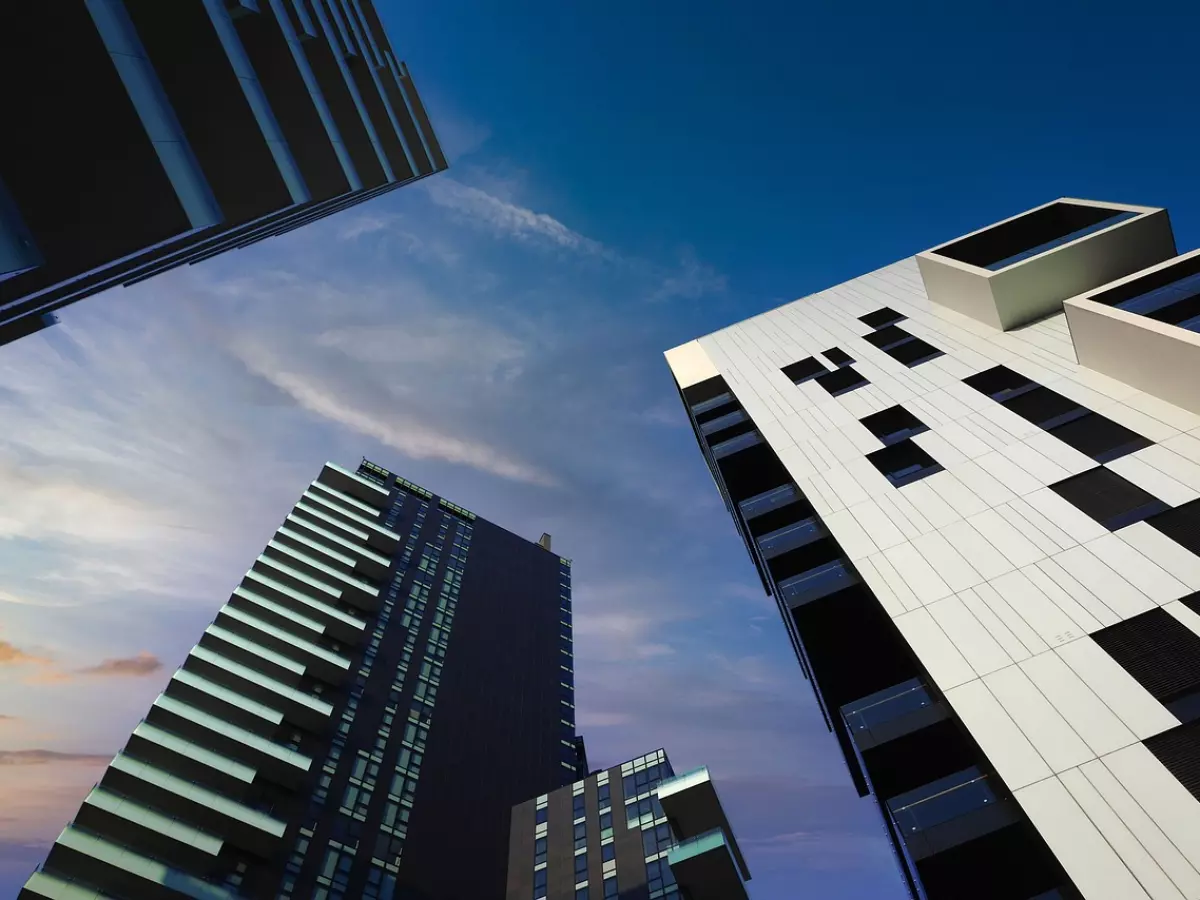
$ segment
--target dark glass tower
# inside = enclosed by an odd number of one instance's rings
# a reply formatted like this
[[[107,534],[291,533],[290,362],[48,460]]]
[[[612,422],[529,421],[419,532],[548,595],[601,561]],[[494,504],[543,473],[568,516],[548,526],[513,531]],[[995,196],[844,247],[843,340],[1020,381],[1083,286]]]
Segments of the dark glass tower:
[[[300,499],[58,840],[20,898],[108,897],[114,900],[268,898],[409,898],[423,900],[500,897],[504,889],[512,805],[584,775],[574,724],[569,561],[471,513],[365,460],[355,472],[329,463]]]
[[[11,139],[0,140],[0,345],[54,323],[53,311],[84,297],[284,232],[448,167],[412,78],[392,48],[370,0],[64,0],[0,4],[0,83],[6,84],[4,122]]]
[[[703,767],[676,776],[664,750],[660,749],[642,757],[605,769],[516,806],[512,813],[507,900],[746,900],[750,875],[707,769]]]

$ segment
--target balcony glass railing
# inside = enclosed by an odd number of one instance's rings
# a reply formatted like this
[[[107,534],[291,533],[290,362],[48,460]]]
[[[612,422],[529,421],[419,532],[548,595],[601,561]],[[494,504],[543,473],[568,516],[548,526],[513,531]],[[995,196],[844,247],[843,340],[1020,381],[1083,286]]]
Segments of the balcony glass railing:
[[[741,874],[733,859],[724,831],[720,828],[716,828],[696,836],[681,841],[669,852],[668,862],[672,867],[677,866],[686,860],[716,851],[721,851],[728,857],[731,871],[735,872],[740,880]]]
[[[666,778],[659,783],[656,790],[659,796],[671,794],[703,783],[710,780],[710,776],[706,766],[701,766],[672,777]]]
[[[793,484],[785,484],[739,502],[739,508],[744,518],[748,521],[772,510],[789,504],[798,499],[800,495],[798,490]]]
[[[765,559],[771,559],[793,549],[804,546],[825,536],[825,530],[816,517],[810,517],[764,535],[758,539],[758,545]]]
[[[706,435],[710,435],[737,424],[746,420],[748,417],[744,410],[738,409],[701,424],[701,432]]]
[[[888,801],[888,807],[899,830],[904,834],[916,833],[961,817],[999,801],[989,777],[974,767],[931,783]]]
[[[694,415],[700,415],[704,413],[717,408],[728,403],[733,402],[734,398],[731,392],[724,392],[710,399],[693,404],[690,408]]]
[[[720,443],[711,448],[714,457],[719,459],[760,443],[762,438],[757,431],[750,431]]]
[[[925,685],[918,679],[912,679],[880,692],[870,695],[843,707],[843,716],[851,732],[870,729],[930,706],[934,702]]]
[[[858,582],[858,578],[848,567],[844,560],[839,559],[824,564],[818,567],[791,577],[778,583],[777,587],[782,598],[792,607],[811,602],[841,590]]]

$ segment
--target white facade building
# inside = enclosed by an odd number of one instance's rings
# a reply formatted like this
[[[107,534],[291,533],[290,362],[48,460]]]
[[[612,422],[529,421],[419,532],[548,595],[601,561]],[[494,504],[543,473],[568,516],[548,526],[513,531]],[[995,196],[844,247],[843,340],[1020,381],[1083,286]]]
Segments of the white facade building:
[[[876,795],[913,897],[1013,900],[1083,897],[1087,900],[1198,900],[1200,894],[1200,323],[1200,256],[1177,255],[1166,211],[1076,200],[1061,200],[672,349],[666,355],[708,463],[768,591],[772,594],[860,792]]]

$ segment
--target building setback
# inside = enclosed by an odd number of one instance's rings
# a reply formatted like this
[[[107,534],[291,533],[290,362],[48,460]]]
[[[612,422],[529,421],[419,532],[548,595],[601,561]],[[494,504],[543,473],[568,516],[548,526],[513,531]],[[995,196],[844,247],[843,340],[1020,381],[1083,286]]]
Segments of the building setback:
[[[264,898],[456,900],[503,895],[512,805],[584,775],[574,727],[570,562],[364,460],[356,472],[329,462],[295,505],[60,837],[20,895],[23,900],[87,897],[118,900]]]
[[[371,0],[67,0],[51,3],[7,3],[0,12],[0,83],[26,86],[6,92],[5,123],[10,137],[0,142],[0,343],[6,343],[55,323],[54,310],[110,287],[131,284],[160,272],[275,236],[444,169],[447,163],[407,67],[394,53]]]
[[[1177,254],[1166,210],[1064,198],[668,351],[666,356],[706,461],[767,591],[775,597],[791,642],[860,792],[876,796],[910,893],[920,898],[1143,900],[1200,896],[1200,338],[1200,257]]]
[[[750,875],[707,769],[702,767],[676,776],[663,749],[601,771],[513,807],[506,900],[658,900],[665,897],[686,900],[744,900]]]

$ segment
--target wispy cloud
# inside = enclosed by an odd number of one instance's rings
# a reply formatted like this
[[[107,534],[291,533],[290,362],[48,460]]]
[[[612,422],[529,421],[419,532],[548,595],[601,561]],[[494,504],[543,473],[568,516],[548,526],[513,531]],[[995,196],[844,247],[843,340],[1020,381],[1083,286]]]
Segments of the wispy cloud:
[[[0,766],[25,766],[64,763],[106,764],[112,759],[111,755],[75,753],[62,752],[43,749],[29,749],[8,751],[0,750]]]
[[[51,662],[48,658],[28,653],[6,641],[0,641],[0,665],[43,665]]]
[[[156,673],[163,668],[163,663],[158,657],[147,651],[142,651],[135,656],[127,658],[109,658],[96,665],[82,668],[75,670],[78,675],[85,676],[114,677],[142,677]]]

